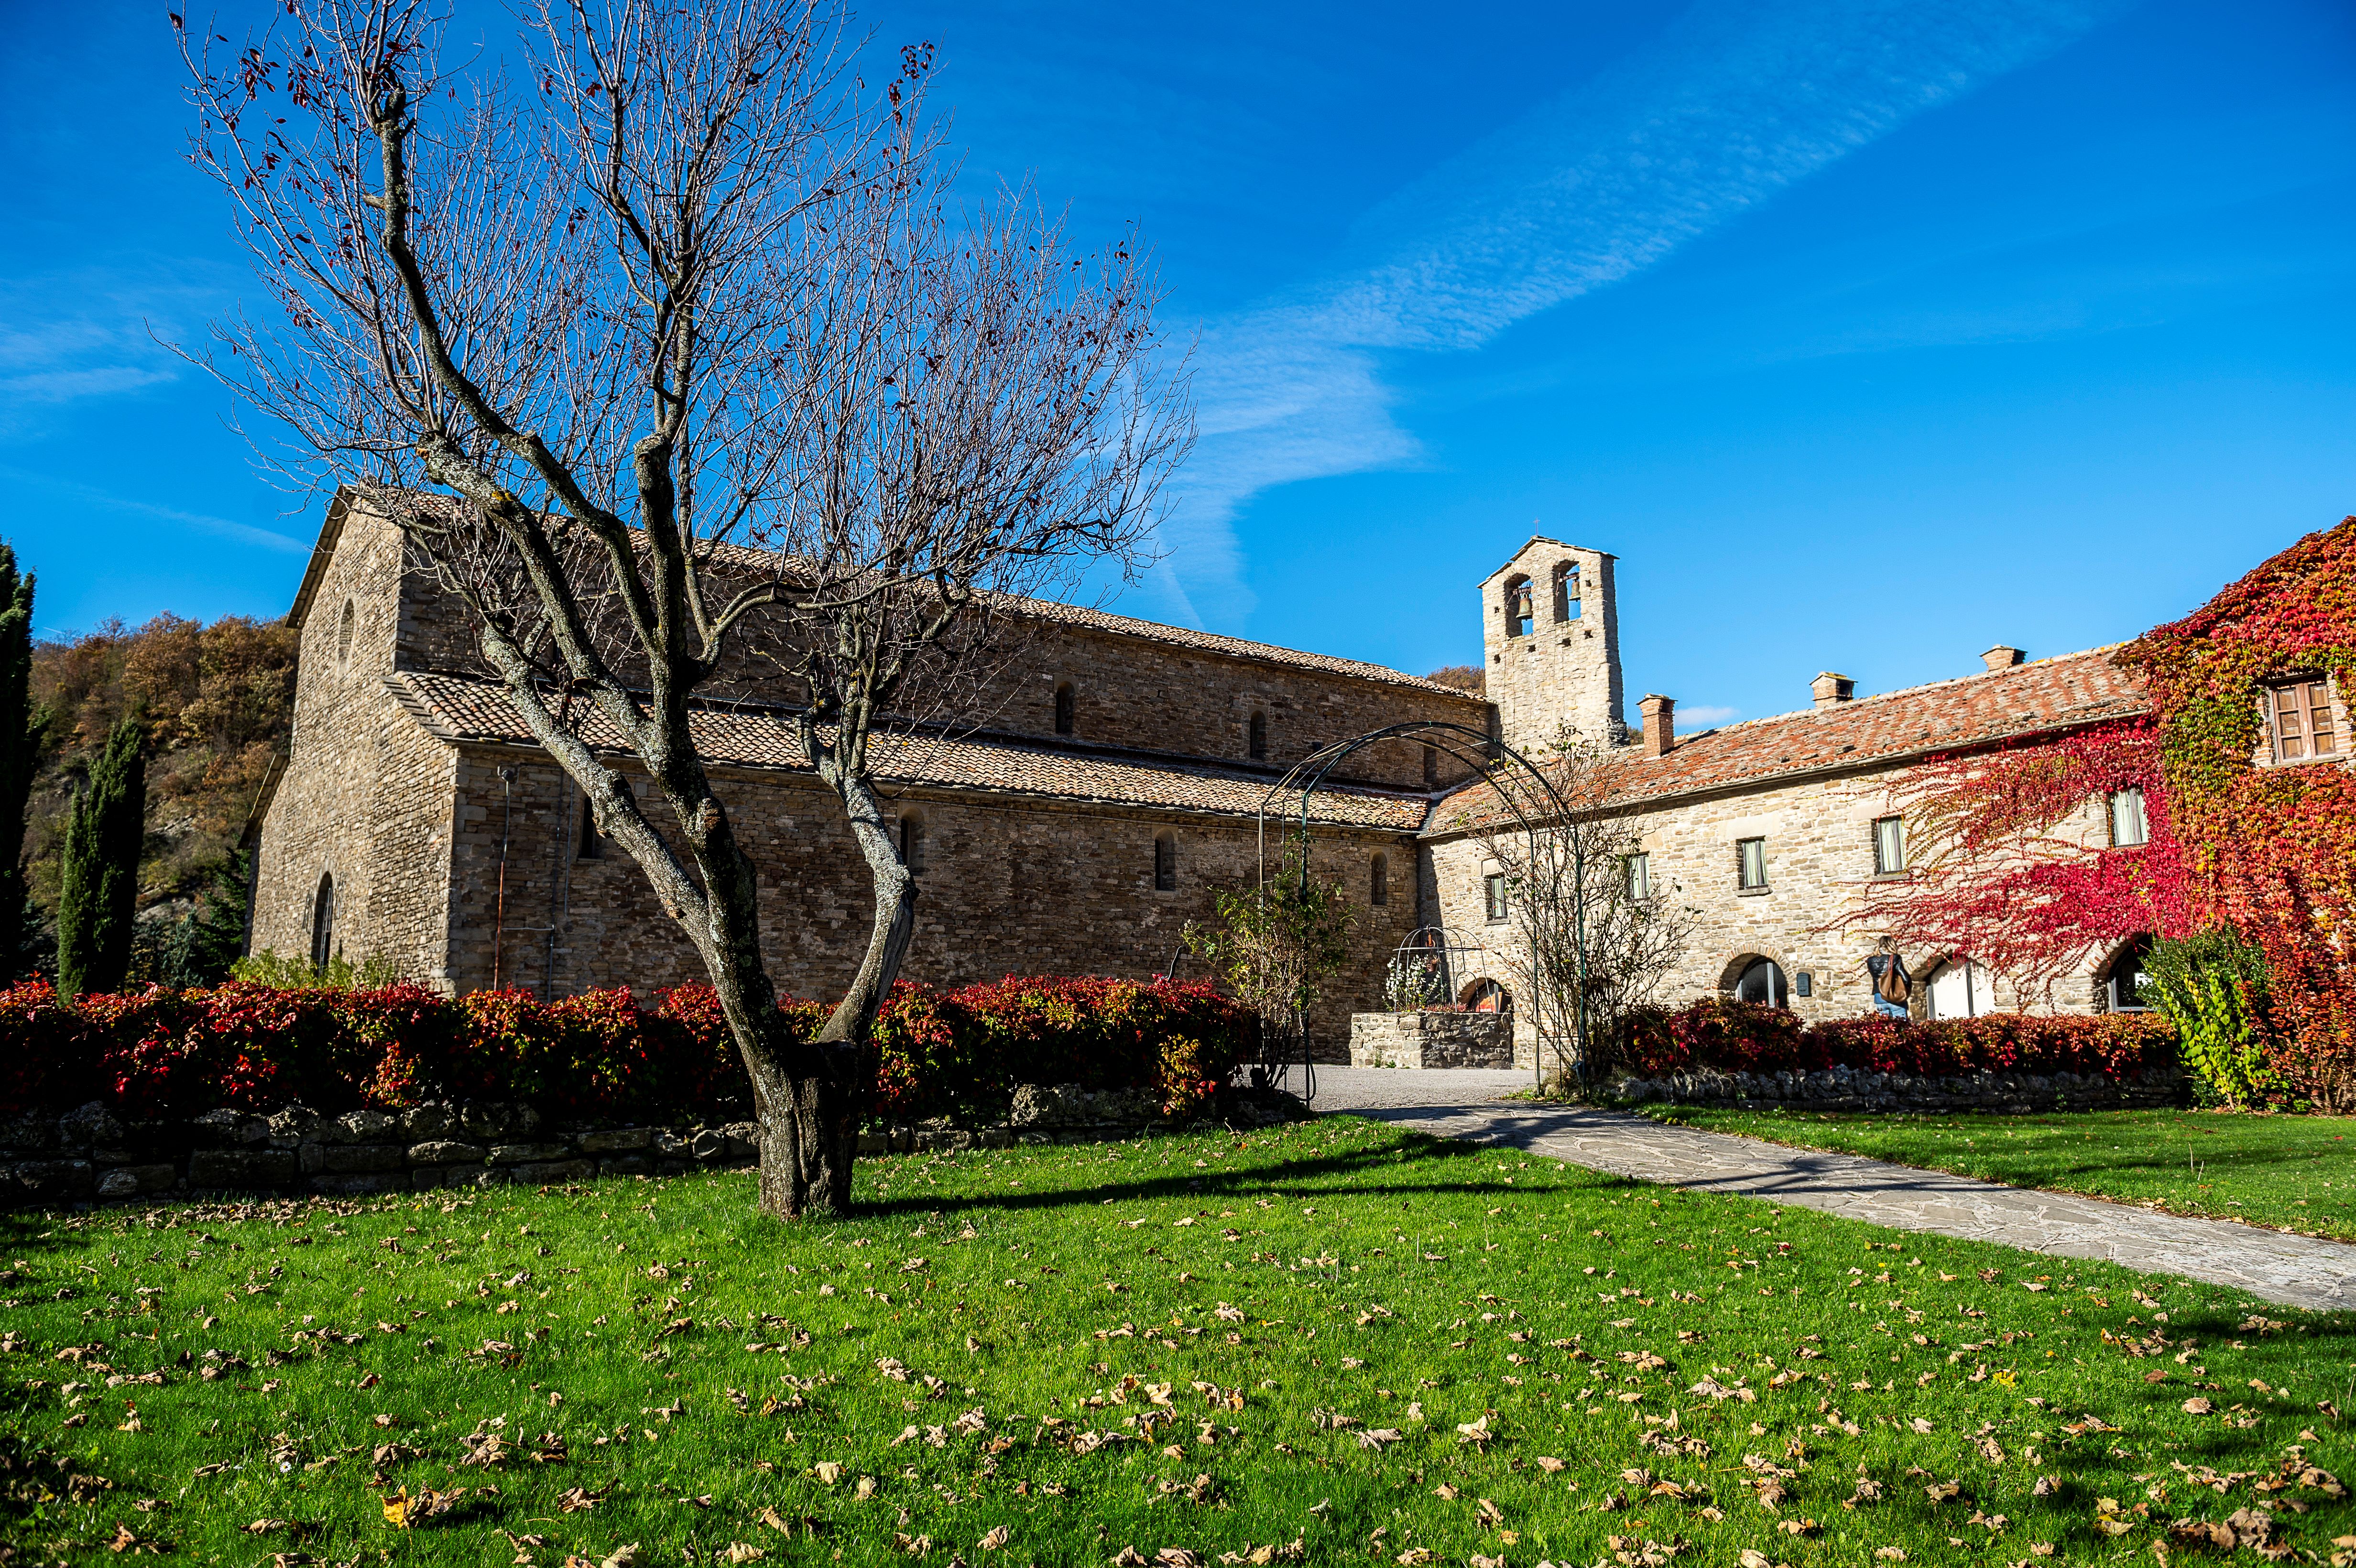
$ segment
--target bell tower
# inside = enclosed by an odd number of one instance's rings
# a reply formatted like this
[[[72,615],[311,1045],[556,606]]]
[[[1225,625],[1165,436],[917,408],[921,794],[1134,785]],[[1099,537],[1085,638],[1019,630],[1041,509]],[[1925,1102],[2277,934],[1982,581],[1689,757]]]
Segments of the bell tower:
[[[1615,745],[1624,739],[1622,681],[1618,648],[1612,554],[1536,536],[1482,585],[1487,696],[1496,707],[1505,743],[1526,752],[1549,746],[1565,722],[1589,741]]]

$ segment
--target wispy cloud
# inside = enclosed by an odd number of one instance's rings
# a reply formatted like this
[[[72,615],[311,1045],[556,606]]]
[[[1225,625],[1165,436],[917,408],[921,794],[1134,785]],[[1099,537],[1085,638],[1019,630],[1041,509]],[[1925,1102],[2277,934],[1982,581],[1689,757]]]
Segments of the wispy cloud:
[[[133,392],[177,379],[183,364],[155,339],[193,336],[226,297],[223,270],[208,262],[160,261],[105,265],[17,278],[0,285],[0,436],[19,437],[41,432],[57,406]]]
[[[1899,0],[1704,0],[1652,44],[1496,133],[1382,204],[1360,226],[1359,262],[1336,278],[1205,326],[1195,372],[1203,432],[1168,538],[1177,576],[1192,598],[1224,617],[1246,611],[1230,519],[1245,498],[1274,485],[1413,463],[1419,448],[1396,420],[1378,355],[1474,349],[1514,323],[1633,274],[1924,112],[1954,101],[1986,80],[2046,56],[2125,5],[2128,0],[1974,0],[1942,5]]]
[[[282,553],[309,555],[312,542],[230,519],[116,496],[92,486],[8,466],[0,466],[0,479],[14,485],[39,488],[66,498],[84,507],[145,517]]]
[[[1708,726],[1721,723],[1739,718],[1740,710],[1735,707],[1704,704],[1680,706],[1676,711],[1676,717],[1681,724]]]

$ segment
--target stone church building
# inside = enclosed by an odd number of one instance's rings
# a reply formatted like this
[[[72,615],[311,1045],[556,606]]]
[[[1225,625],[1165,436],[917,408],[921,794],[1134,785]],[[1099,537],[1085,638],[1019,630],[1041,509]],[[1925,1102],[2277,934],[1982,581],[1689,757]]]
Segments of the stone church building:
[[[2140,691],[2100,650],[2034,661],[1999,646],[1972,674],[1907,691],[1857,699],[1845,677],[1819,675],[1808,708],[1680,736],[1670,699],[1648,695],[1627,721],[1610,554],[1536,538],[1480,586],[1487,697],[1371,665],[1066,606],[1033,605],[1023,656],[1002,679],[983,728],[903,739],[881,749],[900,838],[922,890],[905,976],[946,987],[1025,973],[1200,976],[1180,934],[1187,922],[1210,920],[1214,890],[1254,880],[1263,811],[1299,819],[1301,798],[1274,790],[1288,768],[1321,746],[1397,723],[1432,720],[1541,748],[1564,722],[1616,741],[1611,762],[1642,800],[1640,871],[1700,912],[1696,938],[1665,1000],[1727,989],[1822,1017],[1866,1011],[1865,937],[1825,934],[1828,920],[1888,865],[1887,784],[1922,756],[2140,712]],[[287,955],[380,956],[417,981],[453,992],[503,986],[554,996],[624,984],[642,993],[701,977],[700,966],[627,856],[599,840],[577,790],[538,749],[477,655],[462,613],[386,520],[340,496],[330,510],[290,616],[300,647],[291,747],[257,806],[252,948]],[[1459,974],[1469,1000],[1498,1002],[1510,923],[1480,836],[1462,825],[1479,777],[1447,752],[1409,737],[1361,749],[1309,799],[1313,868],[1359,903],[1351,962],[1314,1027],[1323,1056],[1342,1053],[1349,1012],[1380,1008],[1387,960],[1419,928],[1437,924],[1497,960]],[[781,991],[823,998],[845,984],[869,932],[867,878],[832,799],[801,758],[776,690],[742,674],[721,682],[699,719],[701,748],[763,878],[766,955]],[[1918,1009],[1973,1013],[2013,1002],[2001,985],[1958,960],[1927,977]],[[2062,1005],[2089,1009],[2109,1001],[2109,955],[2072,983]],[[2134,830],[2098,801],[2081,826],[2088,836]]]

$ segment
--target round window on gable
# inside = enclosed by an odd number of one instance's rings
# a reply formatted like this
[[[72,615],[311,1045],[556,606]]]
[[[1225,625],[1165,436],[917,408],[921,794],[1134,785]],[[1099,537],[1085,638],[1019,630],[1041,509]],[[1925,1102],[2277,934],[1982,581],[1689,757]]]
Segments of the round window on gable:
[[[348,598],[344,603],[339,614],[337,635],[336,658],[339,667],[348,664],[353,645],[356,618],[356,609],[354,602]]]

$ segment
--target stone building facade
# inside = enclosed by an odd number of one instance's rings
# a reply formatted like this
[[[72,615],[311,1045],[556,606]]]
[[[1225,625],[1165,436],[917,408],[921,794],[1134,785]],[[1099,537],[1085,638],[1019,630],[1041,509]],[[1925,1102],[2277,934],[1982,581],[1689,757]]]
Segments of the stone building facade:
[[[1479,697],[1391,670],[1066,606],[1039,605],[978,730],[878,740],[894,826],[919,869],[918,922],[904,974],[945,987],[1020,973],[1203,974],[1182,952],[1184,924],[1212,918],[1214,891],[1258,878],[1262,810],[1298,816],[1301,799],[1275,789],[1288,768],[1321,745],[1414,717],[1485,731],[1490,709]],[[643,992],[701,977],[698,961],[626,855],[597,838],[575,788],[536,745],[473,647],[464,617],[388,521],[355,505],[332,510],[290,618],[301,634],[293,742],[257,809],[252,948],[298,955],[379,956],[417,981],[455,992],[505,986],[554,996],[619,984]],[[743,667],[713,681],[721,701],[696,714],[699,741],[763,879],[766,953],[782,991],[818,997],[838,993],[854,968],[869,931],[869,880],[833,799],[800,758],[785,708]],[[1313,870],[1344,887],[1358,906],[1352,960],[1316,1029],[1343,1050],[1348,1013],[1379,994],[1389,954],[1417,928],[1417,836],[1457,764],[1407,741],[1365,750],[1310,800]]]
[[[2101,650],[2032,662],[1997,648],[1976,675],[1859,699],[1845,677],[1820,675],[1805,709],[1678,737],[1669,699],[1647,696],[1634,728],[1624,714],[1612,555],[1538,537],[1480,585],[1487,698],[1376,667],[1054,604],[1025,606],[1023,647],[986,693],[980,727],[879,741],[888,795],[921,889],[906,976],[948,987],[1016,973],[1201,974],[1182,954],[1185,923],[1210,919],[1215,889],[1251,883],[1261,862],[1261,812],[1301,812],[1278,786],[1287,769],[1325,743],[1419,720],[1542,752],[1566,725],[1602,743],[1654,883],[1696,913],[1696,936],[1664,1000],[1755,986],[1812,1018],[1865,1011],[1868,936],[1840,932],[1837,919],[1876,876],[1890,785],[1922,757],[2141,712],[2142,694]],[[471,626],[387,520],[341,500],[331,510],[292,614],[301,645],[293,743],[258,808],[253,947],[296,955],[380,955],[416,980],[452,991],[509,986],[552,996],[620,984],[643,991],[700,978],[698,964],[626,855],[598,840],[576,789],[540,751],[474,647]],[[1309,801],[1314,866],[1358,905],[1352,959],[1314,1025],[1322,1056],[1345,1055],[1349,1013],[1379,1009],[1388,958],[1420,928],[1443,926],[1469,953],[1454,979],[1470,1002],[1510,992],[1513,913],[1493,904],[1480,781],[1441,746],[1411,735],[1362,750]],[[798,753],[788,720],[794,696],[740,656],[696,717],[700,742],[762,876],[766,953],[781,990],[826,997],[850,976],[869,931],[868,880],[834,804]],[[1962,969],[1919,989],[1918,1008],[2013,1005],[2002,981]],[[2106,959],[2099,955],[2060,1000],[2073,1008],[2100,1005]],[[2078,827],[2092,841],[2109,826],[2099,802]]]

